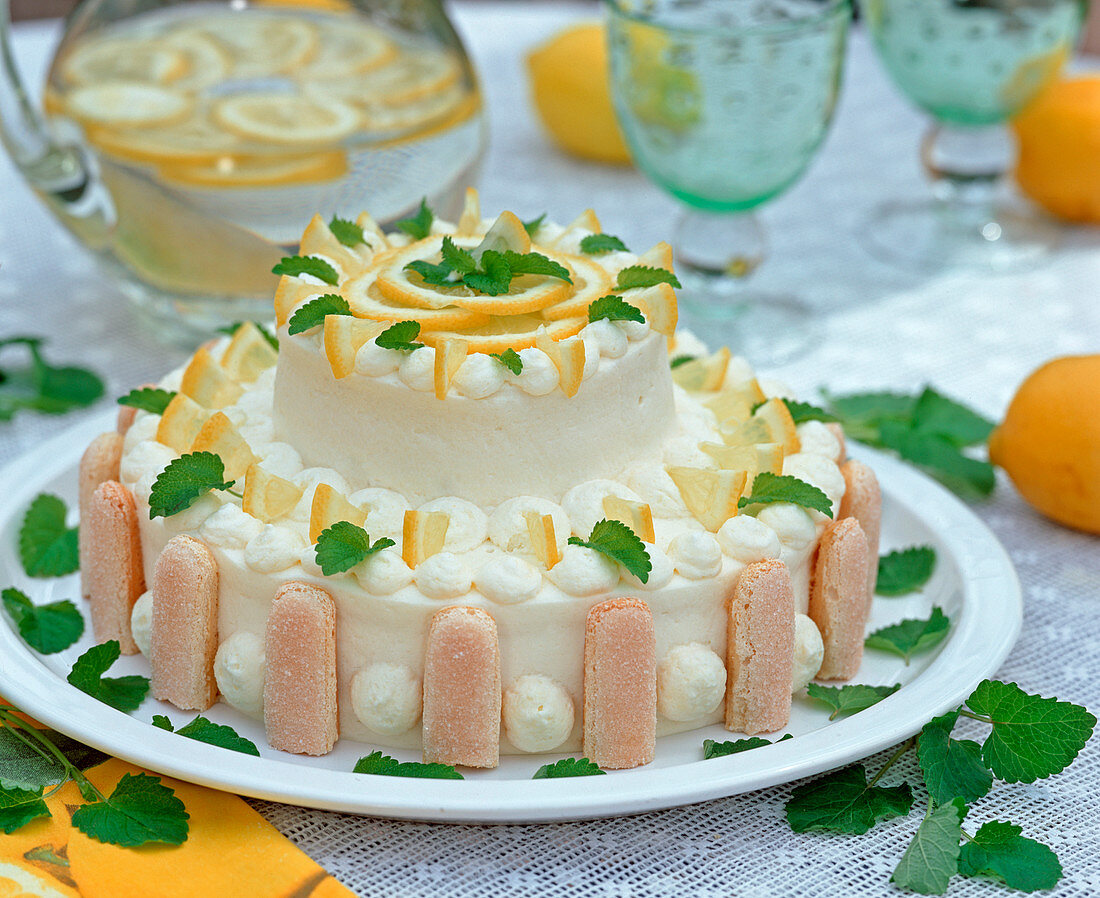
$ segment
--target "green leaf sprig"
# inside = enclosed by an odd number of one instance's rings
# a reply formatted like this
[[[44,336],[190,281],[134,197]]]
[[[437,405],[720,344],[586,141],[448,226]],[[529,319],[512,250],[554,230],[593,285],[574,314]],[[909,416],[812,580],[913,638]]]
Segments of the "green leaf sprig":
[[[42,654],[52,654],[66,649],[79,639],[84,629],[84,620],[79,610],[73,602],[64,600],[36,606],[24,592],[14,588],[5,588],[0,593],[0,599],[24,641],[33,649]]]
[[[679,367],[695,360],[698,357],[688,354],[684,354],[673,357],[670,361],[670,368],[674,370]]]
[[[831,413],[813,404],[796,400],[778,397],[787,408],[792,418],[793,423],[797,425],[813,420],[824,422],[835,422],[839,419]],[[755,413],[767,400],[754,403],[750,410]]]
[[[363,528],[346,521],[338,521],[318,535],[315,550],[316,561],[325,576],[330,576],[347,571],[381,550],[397,544],[391,539],[383,536],[372,543],[368,534]]]
[[[255,743],[241,736],[231,726],[214,723],[200,714],[177,730],[165,715],[154,715],[152,722],[154,726],[193,740],[258,757],[260,753]]]
[[[599,775],[605,775],[605,771],[601,770],[594,762],[585,757],[570,757],[539,767],[531,779],[560,778]]]
[[[369,755],[358,760],[353,769],[354,773],[436,779],[465,779],[452,765],[435,763],[401,762],[376,750]]]
[[[60,414],[91,405],[103,395],[105,388],[102,379],[89,369],[73,366],[56,366],[46,361],[41,348],[45,340],[39,337],[19,336],[0,340],[0,350],[11,347],[25,347],[29,354],[29,362],[18,366],[4,364],[0,369],[0,422],[10,420],[19,410],[32,410],[50,414]]]
[[[263,323],[254,321],[252,323],[268,343],[272,349],[278,352],[279,348],[278,340],[275,334],[270,331]],[[231,337],[235,335],[238,329],[247,322],[242,321],[238,321],[229,325],[217,328],[217,332]]]
[[[513,278],[526,274],[540,275],[557,278],[572,283],[568,269],[538,252],[519,253],[512,251],[484,250],[479,261],[469,250],[457,246],[450,236],[445,236],[442,242],[440,263],[432,263],[425,260],[415,260],[406,264],[405,269],[415,271],[426,283],[436,286],[453,287],[463,285],[479,293],[496,296],[508,293]]]
[[[977,413],[927,386],[923,391],[915,395],[881,392],[838,395],[825,394],[831,410],[843,425],[846,435],[873,446],[894,451],[903,459],[919,466],[953,490],[967,496],[988,496],[996,486],[992,464],[964,454],[963,449],[984,445],[994,425]]]
[[[615,289],[620,290],[651,287],[665,282],[676,289],[681,289],[681,284],[673,273],[663,268],[635,265],[622,269],[618,275]]]
[[[346,247],[353,248],[360,244],[370,245],[366,239],[362,227],[352,221],[333,216],[328,225],[330,231],[337,240]]]
[[[118,398],[117,403],[122,406],[131,407],[158,415],[162,415],[169,404],[177,395],[176,391],[165,390],[158,388],[143,387],[134,389],[125,395]]]
[[[703,754],[704,760],[728,756],[763,747],[780,742],[787,741],[794,738],[792,734],[787,734],[774,742],[760,737],[752,737],[736,740],[719,742],[709,739],[703,741]]]
[[[102,675],[121,657],[120,644],[116,639],[90,647],[75,661],[67,679],[70,684],[89,695],[125,713],[133,711],[144,701],[150,686],[149,678],[138,675],[129,675],[116,678],[109,678]]]
[[[914,746],[929,800],[926,812],[890,879],[899,887],[923,894],[944,894],[954,876],[995,878],[1010,888],[1028,892],[1052,888],[1061,878],[1062,868],[1052,849],[1022,835],[1023,828],[1007,821],[986,821],[972,836],[962,828],[971,804],[989,794],[994,780],[1029,783],[1059,773],[1072,762],[1094,732],[1096,717],[1079,705],[1027,693],[1014,684],[985,679],[960,707],[927,723],[919,735],[903,743],[869,782],[863,765],[854,765],[796,787],[786,807],[787,820],[795,831],[821,830],[831,832],[864,833],[878,821],[910,814],[913,794],[908,783],[889,788],[876,785],[888,770]],[[960,717],[982,722],[992,728],[983,742],[952,739],[952,730]]]
[[[295,256],[285,257],[273,267],[272,272],[278,275],[293,276],[310,275],[332,286],[337,285],[339,278],[337,273],[330,263],[316,256]]]
[[[791,475],[779,475],[768,472],[761,472],[754,478],[750,495],[741,497],[738,501],[738,508],[743,509],[761,505],[776,503],[790,503],[821,512],[829,517],[833,517],[832,501],[821,489]]]
[[[876,704],[901,689],[900,684],[881,686],[858,684],[848,684],[838,687],[823,686],[816,683],[810,683],[807,687],[807,695],[812,699],[825,703],[831,710],[829,719],[834,720],[840,716],[859,712]]]
[[[567,543],[593,549],[621,565],[643,583],[647,583],[652,567],[650,558],[643,542],[630,527],[620,521],[607,519],[596,522],[587,541],[576,537],[570,537]]]
[[[67,508],[63,500],[51,494],[39,494],[31,503],[24,515],[18,535],[18,543],[21,563],[28,576],[45,578],[64,576],[79,569],[78,528],[66,526]]]
[[[544,213],[531,220],[521,222],[529,237],[533,237],[537,232],[547,217],[547,213]]]
[[[340,294],[330,293],[318,296],[304,304],[293,313],[288,322],[288,334],[293,335],[307,331],[314,327],[323,325],[325,318],[329,315],[352,315],[348,300]]]
[[[588,307],[588,319],[590,323],[603,319],[611,321],[633,321],[639,323],[645,323],[645,318],[642,312],[635,306],[629,303],[619,296],[614,294],[609,294],[594,300]]]
[[[892,551],[878,559],[878,565],[875,592],[880,595],[892,597],[904,595],[917,591],[927,583],[934,571],[936,560],[936,553],[933,547],[924,545]]]
[[[410,352],[423,348],[424,344],[414,342],[420,333],[421,326],[418,322],[409,320],[395,323],[379,334],[375,341],[379,347],[403,352]]]
[[[629,252],[627,247],[620,238],[609,234],[600,233],[587,235],[580,241],[580,249],[582,253],[594,255],[615,251]]]
[[[206,451],[185,454],[171,461],[154,481],[149,498],[150,520],[160,516],[167,517],[185,510],[192,505],[195,500],[213,490],[232,492],[234,481],[224,481],[224,464],[217,454]]]
[[[901,656],[908,666],[913,655],[941,642],[950,629],[950,620],[939,606],[934,606],[928,619],[907,619],[893,625],[887,626],[875,631],[865,638],[865,647],[886,651]]]
[[[136,847],[153,842],[178,845],[187,840],[189,816],[182,801],[157,777],[142,773],[127,774],[122,777],[109,797],[100,796],[98,800],[81,806],[73,813],[72,822],[77,829],[98,841],[128,847]]]
[[[416,240],[423,239],[430,235],[431,229],[434,219],[433,213],[426,203],[426,198],[423,198],[417,212],[413,217],[396,222],[394,227]]]
[[[509,348],[500,353],[489,354],[514,375],[518,376],[522,373],[523,367],[523,359],[515,349]]]

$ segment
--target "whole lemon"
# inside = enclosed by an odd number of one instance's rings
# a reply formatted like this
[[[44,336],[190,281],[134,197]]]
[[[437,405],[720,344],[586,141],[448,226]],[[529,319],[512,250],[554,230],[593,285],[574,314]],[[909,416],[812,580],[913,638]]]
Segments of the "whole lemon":
[[[616,120],[610,96],[608,61],[604,28],[598,22],[569,27],[530,53],[527,58],[533,99],[540,118],[554,140],[565,151],[586,159],[621,164],[630,163],[630,157]]]
[[[1018,389],[1000,426],[992,433],[989,443],[990,459],[1007,472],[1024,499],[1045,515],[1065,525],[1093,533],[1100,533],[1100,354],[1056,358],[1033,372]]]

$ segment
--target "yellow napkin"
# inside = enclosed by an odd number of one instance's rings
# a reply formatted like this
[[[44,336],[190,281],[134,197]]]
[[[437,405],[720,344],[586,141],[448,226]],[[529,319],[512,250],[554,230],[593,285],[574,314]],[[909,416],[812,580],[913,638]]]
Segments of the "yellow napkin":
[[[71,811],[85,802],[71,781],[46,800],[52,817],[36,819],[10,835],[0,834],[0,898],[151,898],[200,898],[247,895],[251,898],[346,898],[355,895],[311,860],[238,796],[165,777],[160,778],[184,803],[189,814],[189,838],[180,846],[151,844],[137,848],[125,848],[96,841],[71,826]],[[103,794],[110,794],[123,775],[150,772],[113,758],[84,773]]]

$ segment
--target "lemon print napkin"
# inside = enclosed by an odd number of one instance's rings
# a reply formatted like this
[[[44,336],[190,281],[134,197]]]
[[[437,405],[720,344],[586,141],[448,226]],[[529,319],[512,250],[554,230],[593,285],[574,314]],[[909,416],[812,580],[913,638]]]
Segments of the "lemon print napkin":
[[[8,835],[0,833],[0,898],[201,898],[246,895],[256,898],[345,898],[355,896],[297,848],[238,796],[164,777],[160,778],[184,804],[189,816],[189,836],[180,847],[154,843],[128,849],[94,840],[71,825],[72,810],[85,803],[73,782],[68,782],[45,801],[52,816],[36,819]],[[110,794],[124,775],[148,772],[120,760],[112,759],[85,771],[85,775],[103,794]]]

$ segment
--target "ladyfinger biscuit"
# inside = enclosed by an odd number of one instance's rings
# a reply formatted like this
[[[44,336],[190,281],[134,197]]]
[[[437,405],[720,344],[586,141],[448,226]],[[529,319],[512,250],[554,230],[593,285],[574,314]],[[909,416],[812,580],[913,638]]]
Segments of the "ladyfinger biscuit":
[[[827,422],[826,426],[837,439],[840,445],[838,455],[834,460],[839,466],[843,463],[847,457],[845,432],[842,425],[838,422]]]
[[[115,480],[107,480],[95,488],[79,527],[85,532],[86,550],[81,559],[90,605],[91,620],[96,641],[118,640],[122,654],[135,654],[139,650],[131,635],[130,620],[133,605],[145,590],[145,584],[136,506],[131,492]]]
[[[739,575],[729,600],[727,651],[727,687],[725,711],[725,728],[750,735],[780,730],[789,723],[790,715],[795,626],[795,603],[792,582],[787,566],[778,560],[770,559],[748,565]]]
[[[324,589],[307,583],[291,581],[283,585],[275,596],[267,622],[265,652],[264,715],[267,738],[272,747],[290,752],[322,756],[331,750],[338,736],[336,650],[336,611],[333,599]]]
[[[868,551],[867,541],[857,520],[849,516],[830,524],[822,534],[815,559],[811,585],[808,614],[818,627],[824,643],[824,659],[817,677],[824,680],[849,679],[857,673],[861,663],[867,610],[866,594]]]
[[[96,488],[106,480],[118,481],[123,439],[119,433],[107,432],[98,436],[91,442],[81,458],[78,475],[78,499],[80,518],[83,523],[86,519],[87,511]],[[82,525],[78,532],[79,555],[81,566],[81,593],[86,599],[89,595],[86,570],[89,563],[88,528]]]
[[[584,687],[583,748],[585,756],[601,767],[615,769],[631,768],[649,763],[654,758],[656,731],[656,647],[652,615],[645,601],[626,597],[607,600],[592,607],[587,616],[584,650]]]
[[[882,512],[882,494],[877,478],[872,469],[856,460],[850,459],[840,467],[847,487],[838,512],[838,518],[853,517],[859,522],[868,543],[868,557],[867,602],[869,607],[874,595],[877,576]]]
[[[496,767],[499,762],[499,735],[502,696],[499,649],[496,622],[487,612],[474,607],[456,606],[443,609],[433,616],[430,624],[424,660],[423,691],[423,757],[425,762],[488,768]]]
[[[217,691],[213,668],[218,642],[218,613],[219,573],[217,563],[208,547],[200,541],[185,535],[177,535],[169,541],[158,558],[154,569],[152,622],[150,659],[152,692],[155,698],[170,702],[180,709],[205,710],[215,702]]]

